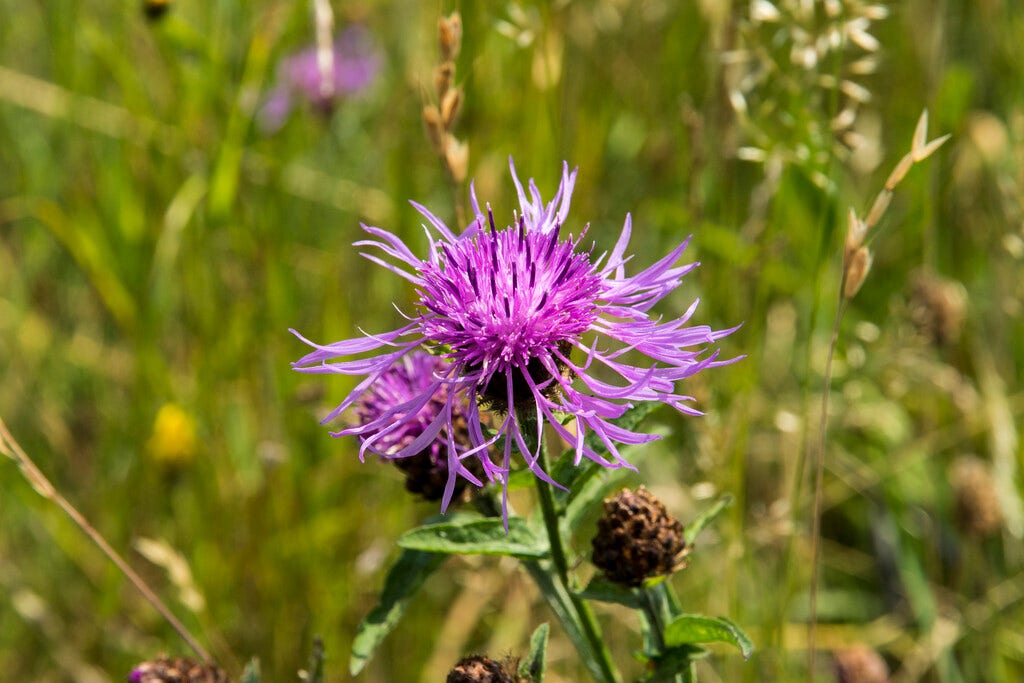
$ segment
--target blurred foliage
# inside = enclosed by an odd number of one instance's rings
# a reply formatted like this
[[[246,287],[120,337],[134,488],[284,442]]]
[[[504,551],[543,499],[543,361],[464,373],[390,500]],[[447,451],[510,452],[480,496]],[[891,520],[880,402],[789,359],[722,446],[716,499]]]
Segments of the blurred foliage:
[[[701,536],[687,570],[673,579],[688,611],[725,615],[748,628],[758,649],[748,663],[727,647],[715,649],[713,668],[729,681],[791,680],[804,675],[809,492],[796,471],[815,416],[849,206],[861,212],[907,148],[920,111],[929,108],[932,134],[955,137],[902,183],[873,244],[876,264],[843,323],[831,406],[819,644],[830,651],[862,642],[882,652],[899,681],[1015,681],[1024,678],[1021,458],[1024,260],[1024,13],[1013,1],[903,0],[870,21],[878,67],[856,79],[868,93],[840,146],[823,136],[843,108],[843,96],[801,96],[795,82],[831,88],[872,41],[839,31],[857,44],[813,65],[779,46],[856,19],[861,2],[778,0],[782,9],[811,6],[814,16],[771,18],[765,2],[598,0],[592,2],[424,3],[411,0],[335,2],[338,26],[360,21],[376,36],[385,66],[373,86],[327,113],[301,108],[272,136],[253,123],[282,57],[314,41],[311,3],[262,0],[176,0],[158,21],[124,3],[0,0],[0,300],[0,412],[27,451],[117,549],[155,538],[186,559],[201,599],[189,611],[172,574],[134,554],[137,565],[235,676],[255,654],[267,680],[292,681],[321,633],[327,681],[342,677],[357,624],[373,605],[401,533],[437,510],[406,498],[398,472],[357,458],[351,441],[331,439],[317,420],[348,391],[347,379],[298,376],[288,365],[305,350],[286,330],[292,326],[320,342],[391,327],[414,295],[402,280],[358,257],[359,221],[385,226],[424,247],[413,198],[450,220],[467,188],[450,186],[419,120],[431,89],[438,16],[460,8],[466,33],[457,71],[467,98],[455,132],[469,144],[469,177],[500,218],[514,206],[507,158],[550,195],[565,159],[580,169],[569,229],[592,222],[591,237],[604,249],[630,211],[637,265],[651,262],[692,233],[688,256],[704,262],[662,312],[680,312],[700,296],[699,320],[718,328],[744,323],[721,347],[742,362],[698,377],[687,387],[708,415],[687,420],[660,410],[651,419],[667,438],[633,454],[642,480],[684,520],[722,490],[737,497],[718,530]],[[184,646],[79,532],[31,489],[11,464],[0,469],[0,668],[6,681],[121,681],[134,663]],[[433,576],[361,679],[434,681],[469,651],[527,653],[532,629],[550,618],[522,576],[494,558],[471,558]],[[972,453],[989,468],[1002,523],[982,537],[957,522],[965,498],[953,462]],[[950,297],[914,294],[920,273],[950,279],[963,307],[956,335],[936,335],[930,305]],[[744,116],[735,107],[745,85],[725,65],[757,64],[758,54],[771,54],[771,81],[758,80]],[[551,633],[547,681],[575,680],[579,672],[563,634]],[[609,607],[609,641],[624,662],[640,631]],[[590,529],[580,528],[576,552],[588,555]]]

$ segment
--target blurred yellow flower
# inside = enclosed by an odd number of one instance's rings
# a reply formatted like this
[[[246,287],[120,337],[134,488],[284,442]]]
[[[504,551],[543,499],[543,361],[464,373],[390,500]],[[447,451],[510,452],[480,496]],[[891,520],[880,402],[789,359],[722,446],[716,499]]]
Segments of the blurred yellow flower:
[[[146,447],[152,458],[157,462],[169,465],[187,465],[194,458],[196,450],[195,420],[177,404],[167,403],[160,408],[154,421],[153,430]]]

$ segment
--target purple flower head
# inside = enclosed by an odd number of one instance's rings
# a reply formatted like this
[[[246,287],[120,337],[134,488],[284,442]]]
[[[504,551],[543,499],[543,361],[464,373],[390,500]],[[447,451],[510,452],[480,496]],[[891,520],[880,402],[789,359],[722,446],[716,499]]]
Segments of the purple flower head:
[[[546,423],[574,448],[577,465],[583,457],[608,467],[629,466],[618,447],[651,441],[658,437],[628,430],[611,423],[637,401],[661,401],[686,414],[701,414],[687,404],[693,398],[676,392],[676,383],[706,368],[727,363],[702,348],[734,331],[715,331],[706,326],[687,326],[697,301],[679,318],[667,320],[648,314],[652,307],[676,289],[697,263],[676,266],[689,239],[647,269],[626,275],[631,224],[629,215],[614,249],[599,255],[581,246],[586,227],[578,237],[561,235],[577,173],[565,167],[555,199],[546,205],[532,180],[525,191],[509,161],[520,207],[509,227],[497,228],[489,207],[485,216],[473,191],[474,222],[458,236],[423,206],[413,203],[428,222],[429,254],[419,259],[398,236],[375,227],[362,226],[371,237],[355,245],[376,248],[390,260],[364,252],[365,257],[411,282],[419,295],[418,310],[404,327],[322,346],[297,336],[315,349],[293,365],[301,372],[346,374],[364,377],[346,399],[324,419],[329,421],[354,404],[407,355],[424,345],[445,358],[417,395],[370,420],[334,433],[362,436],[361,453],[368,449],[386,457],[405,457],[446,435],[448,474],[442,509],[451,501],[458,476],[474,481],[467,463],[479,461],[488,480],[506,482],[514,446],[534,475],[555,484],[538,464],[540,433]],[[425,426],[420,412],[444,386],[444,405]],[[463,410],[469,441],[457,443],[452,425]],[[586,444],[587,435],[594,434],[608,455],[603,455]],[[503,436],[504,446],[496,463],[488,449]],[[480,411],[491,411],[491,430],[485,435]],[[410,422],[421,432],[408,443],[397,434],[407,435]],[[640,366],[626,359],[627,352],[647,359]],[[523,434],[530,425],[537,433]]]
[[[456,403],[453,408],[451,425],[447,425],[421,451],[400,457],[392,457],[400,453],[428,428],[440,412],[446,409],[450,385],[441,384],[426,403],[413,414],[392,410],[416,398],[434,383],[435,378],[443,374],[449,363],[445,359],[417,349],[392,366],[366,391],[354,406],[360,425],[376,424],[382,426],[360,435],[361,441],[373,440],[373,449],[391,461],[406,474],[406,488],[411,492],[419,494],[428,500],[441,500],[448,478],[448,438],[450,434],[454,443],[464,446],[469,442],[463,403]],[[478,462],[472,461],[466,464],[472,476],[458,479],[454,497],[459,497],[468,480],[481,487],[482,469]]]
[[[333,63],[326,73],[321,69],[316,46],[309,47],[284,59],[279,66],[277,82],[258,114],[259,125],[266,131],[275,131],[282,126],[290,113],[296,99],[307,102],[317,110],[329,112],[338,98],[354,94],[366,88],[379,73],[381,60],[371,36],[364,27],[355,25],[349,27],[336,40],[332,53]]]

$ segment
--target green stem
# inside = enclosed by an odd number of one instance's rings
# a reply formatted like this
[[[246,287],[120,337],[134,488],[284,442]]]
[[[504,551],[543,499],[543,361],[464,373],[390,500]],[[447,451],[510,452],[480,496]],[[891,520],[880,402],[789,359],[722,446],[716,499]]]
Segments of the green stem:
[[[601,635],[595,614],[587,603],[576,595],[571,586],[569,575],[567,558],[551,485],[539,477],[535,478],[539,502],[548,538],[553,567],[560,588],[567,593],[577,621],[587,641],[590,656],[585,659],[596,663],[599,671],[592,671],[597,679],[604,683],[618,683],[621,679]],[[537,467],[544,472],[548,471],[546,447],[541,437],[541,444],[532,443],[536,428],[536,422],[532,415],[527,416],[525,411],[518,411],[517,416],[528,447],[537,449]]]
[[[824,375],[818,435],[815,453],[815,470],[811,541],[812,545],[811,572],[809,592],[809,618],[807,636],[808,677],[809,683],[816,681],[816,639],[818,594],[820,575],[821,521],[823,505],[823,493],[829,398],[831,386],[833,360],[846,303],[843,293],[846,285],[846,276],[845,271],[840,281],[839,299],[833,324]]]
[[[594,678],[603,683],[610,683],[618,680],[614,675],[614,667],[612,668],[613,678],[606,678],[607,667],[598,656],[590,656],[592,649],[592,641],[585,629],[573,599],[573,595],[559,578],[537,561],[521,559],[521,563],[531,577],[552,612],[581,656]],[[501,517],[501,510],[496,500],[489,495],[484,494],[474,497],[474,504],[481,513],[490,517]]]
[[[643,610],[651,626],[651,631],[654,648],[660,653],[664,653],[665,649],[664,631],[667,624],[681,614],[681,608],[675,595],[667,581],[662,581],[655,586],[641,588]],[[677,683],[685,683],[689,681],[696,681],[694,665],[691,661],[686,671],[675,674],[673,680]]]

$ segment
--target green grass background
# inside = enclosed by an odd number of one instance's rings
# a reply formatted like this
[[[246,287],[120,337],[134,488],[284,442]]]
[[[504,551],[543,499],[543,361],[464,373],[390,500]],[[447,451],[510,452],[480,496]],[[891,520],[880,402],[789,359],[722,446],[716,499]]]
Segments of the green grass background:
[[[277,59],[313,41],[310,3],[178,0],[162,22],[147,22],[136,4],[65,0],[0,2],[0,415],[61,491],[135,564],[233,674],[258,655],[268,681],[294,681],[317,633],[325,639],[329,680],[347,680],[348,648],[357,624],[373,604],[398,534],[436,511],[405,496],[399,473],[374,461],[360,464],[351,441],[331,439],[317,421],[351,386],[345,378],[295,374],[288,365],[305,351],[287,327],[324,342],[395,326],[414,295],[405,282],[357,256],[360,220],[395,231],[422,248],[421,218],[406,202],[413,198],[452,220],[454,194],[419,122],[437,58],[436,20],[460,8],[466,32],[457,74],[467,99],[455,133],[468,143],[477,192],[505,218],[515,206],[506,158],[551,197],[564,159],[580,168],[569,229],[588,223],[599,248],[610,248],[627,212],[633,213],[635,265],[647,265],[692,233],[688,255],[703,264],[660,309],[677,314],[699,295],[698,321],[720,328],[744,323],[720,348],[745,360],[689,382],[707,416],[684,420],[663,409],[651,421],[667,438],[633,455],[639,474],[685,523],[720,490],[738,500],[673,583],[691,610],[726,615],[748,629],[760,649],[748,663],[723,647],[700,670],[704,681],[795,680],[805,675],[810,489],[789,506],[806,435],[814,432],[849,207],[864,214],[892,166],[909,149],[915,121],[928,107],[932,134],[954,137],[903,181],[873,243],[875,266],[842,324],[833,391],[826,481],[820,643],[825,651],[860,642],[877,647],[901,681],[1016,681],[1024,677],[1024,572],[1019,507],[1022,412],[1024,199],[1024,13],[1010,0],[904,0],[870,28],[880,43],[878,72],[858,79],[872,94],[857,120],[879,163],[859,165],[834,154],[828,123],[845,102],[835,89],[806,90],[772,27],[751,31],[748,3],[645,1],[444,3],[407,0],[334,3],[339,25],[361,20],[378,41],[385,65],[374,86],[327,117],[300,108],[274,136],[259,132],[252,113],[274,82]],[[75,527],[25,482],[12,462],[0,462],[0,679],[14,681],[121,681],[135,662],[185,646]],[[455,559],[432,580],[361,679],[437,681],[462,654],[524,652],[533,627],[551,618],[512,563]],[[957,532],[947,470],[954,457],[969,453],[1000,464],[1005,526],[981,541]],[[969,303],[961,337],[945,347],[930,346],[910,325],[907,300],[911,275],[922,268],[962,282]],[[729,101],[725,63],[732,52],[758,44],[784,64],[739,119]],[[195,420],[199,446],[191,463],[172,469],[154,461],[147,447],[157,410],[177,403]],[[142,537],[160,539],[184,555],[206,607],[190,611],[166,573],[130,549]],[[627,614],[601,610],[618,660],[635,676],[639,631]],[[739,160],[737,148],[756,144],[785,152],[802,146],[825,156],[774,166]],[[571,647],[557,636],[552,645],[552,680],[577,680]],[[849,46],[813,70],[838,75],[864,51]],[[575,550],[585,558],[590,530],[581,528]]]

